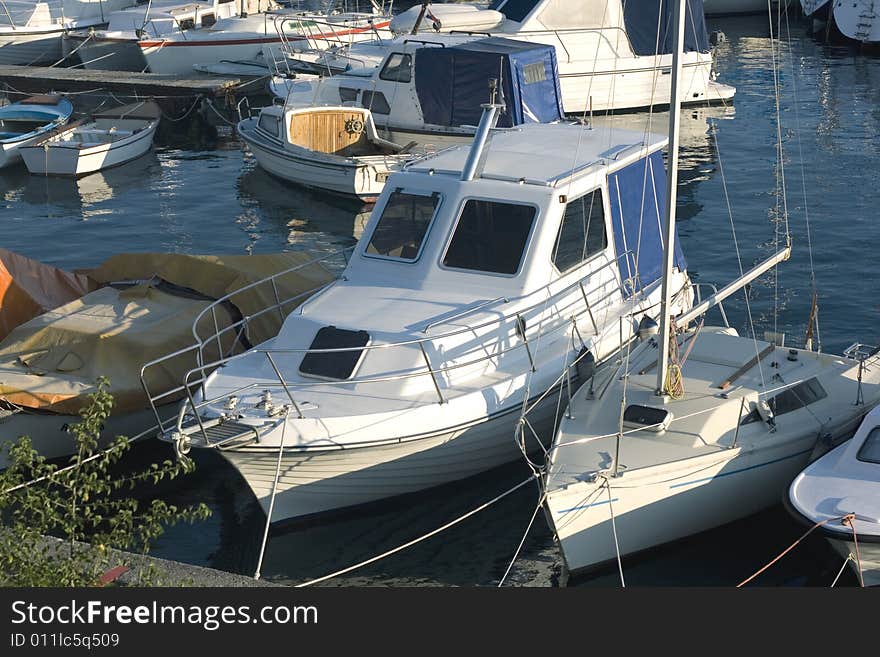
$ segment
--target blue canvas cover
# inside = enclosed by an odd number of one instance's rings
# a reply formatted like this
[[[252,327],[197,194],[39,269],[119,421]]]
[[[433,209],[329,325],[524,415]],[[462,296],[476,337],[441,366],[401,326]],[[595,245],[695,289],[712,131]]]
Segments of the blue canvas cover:
[[[661,150],[656,152],[609,175],[608,183],[615,248],[626,298],[660,280],[662,273],[663,249],[662,228],[666,204],[666,173]],[[674,264],[681,270],[686,269],[686,263],[676,232]]]
[[[418,49],[415,54],[415,75],[416,89],[425,123],[446,126],[477,125],[482,114],[480,105],[489,101],[489,78],[500,79],[505,106],[497,125],[505,127],[533,122],[547,123],[564,118],[555,49],[552,45],[533,44],[509,39],[492,37],[445,48],[427,47]]]
[[[677,26],[673,25],[674,0],[623,0],[625,26],[634,51],[638,55],[664,54],[672,52],[674,36]],[[710,48],[702,0],[687,0],[686,5],[684,52],[709,52]],[[658,40],[658,20],[659,22],[659,43]]]

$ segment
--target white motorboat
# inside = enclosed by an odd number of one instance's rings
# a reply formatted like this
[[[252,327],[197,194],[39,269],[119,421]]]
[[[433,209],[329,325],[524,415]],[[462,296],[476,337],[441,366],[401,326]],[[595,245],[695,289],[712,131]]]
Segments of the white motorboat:
[[[812,19],[815,31],[823,30],[827,31],[834,27],[845,38],[862,43],[880,43],[880,17],[877,12],[878,8],[873,0],[852,0],[852,2],[833,2],[829,0],[801,0],[801,6],[804,14]]]
[[[0,168],[12,165],[21,161],[21,148],[45,138],[47,134],[68,122],[73,112],[73,105],[68,99],[57,95],[41,95],[29,97],[21,101],[0,107]]]
[[[671,3],[661,3],[656,0],[591,0],[573,3],[556,0],[495,0],[488,9],[464,10],[456,4],[430,4],[427,11],[420,5],[396,15],[389,28],[397,34],[408,34],[417,27],[420,37],[433,31],[458,31],[456,24],[462,20],[475,21],[481,16],[494,25],[479,30],[489,35],[552,45],[557,49],[564,108],[567,113],[600,112],[668,105],[670,101],[669,75],[672,35],[669,29]],[[688,0],[688,18],[682,81],[678,88],[682,103],[724,102],[733,97],[736,89],[715,81],[712,56],[701,1]]]
[[[94,114],[88,119],[56,129],[53,134],[33,144],[20,148],[21,155],[28,169],[32,174],[77,177],[124,164],[144,155],[150,150],[161,116],[161,110],[155,102],[144,101],[102,111]]]
[[[502,79],[500,92],[504,106],[497,121],[500,127],[509,127],[530,122],[552,122],[564,119],[555,50],[550,46],[509,39],[445,35],[424,40],[406,41],[387,53],[381,65],[367,75],[348,74],[322,78],[313,76],[304,82],[295,77],[287,92],[284,105],[289,108],[303,108],[342,104],[369,109],[383,137],[397,144],[414,143],[433,150],[468,141],[473,137],[482,112],[481,105],[487,98],[486,91],[489,79]]]
[[[121,70],[141,72],[148,70],[148,64],[138,43],[143,39],[155,40],[177,35],[185,39],[208,30],[227,19],[241,15],[256,14],[254,18],[261,20],[262,12],[276,6],[273,0],[155,0],[130,8],[110,13],[105,27],[69,30],[64,36],[63,45],[66,56],[78,55],[83,67],[92,70]]]
[[[379,138],[370,110],[354,107],[319,107],[287,110],[279,105],[263,108],[257,117],[242,120],[237,126],[237,133],[254,155],[261,167],[276,176],[301,185],[318,188],[336,193],[356,196],[369,204],[377,199],[390,173],[401,170],[405,163],[417,156],[415,152],[405,151],[404,146]]]
[[[819,530],[836,550],[847,559],[863,586],[880,586],[880,409],[874,409],[866,417],[852,438],[813,461],[793,481],[784,500],[789,511],[797,519],[809,526],[820,525]]]
[[[226,360],[209,377],[194,368],[181,386],[198,385],[198,391],[183,406],[177,423],[164,423],[164,436],[181,455],[193,448],[218,450],[242,475],[273,522],[360,505],[458,480],[515,459],[520,452],[512,434],[523,403],[536,405],[533,428],[546,441],[558,409],[543,389],[567,385],[568,366],[582,350],[601,363],[630,340],[643,316],[656,314],[660,288],[657,279],[633,277],[635,263],[661,253],[656,219],[666,186],[662,152],[666,138],[644,133],[559,124],[529,124],[507,129],[491,129],[501,107],[490,103],[471,146],[460,145],[420,160],[391,175],[340,279],[290,315],[278,336],[245,354]],[[692,300],[683,261],[675,275],[676,307],[682,311]],[[656,218],[640,230],[639,216]],[[539,448],[530,437],[523,449]],[[145,375],[164,361],[146,365]],[[638,258],[632,249],[641,242]]]
[[[202,66],[241,61],[250,62],[262,60],[265,64],[267,73],[275,68],[275,61],[281,59],[282,49],[306,48],[311,49],[322,49],[363,40],[372,40],[384,34],[391,36],[387,29],[390,19],[380,6],[373,3],[373,12],[349,12],[337,10],[337,2],[320,12],[292,12],[284,10],[257,15],[245,15],[219,20],[207,30],[170,32],[159,36],[146,34],[138,43],[150,72],[164,74],[178,74],[191,72],[193,65]]]
[[[596,568],[620,558],[736,520],[778,502],[786,485],[807,461],[819,440],[838,441],[855,429],[865,412],[880,401],[880,357],[861,357],[851,351],[839,356],[780,346],[784,340],[771,342],[738,335],[732,328],[703,326],[704,313],[790,256],[791,243],[672,321],[665,295],[677,288],[665,282],[658,337],[642,336],[642,342],[627,352],[619,367],[595,376],[572,396],[548,456],[545,474],[546,512],[570,574]],[[675,234],[675,177],[670,178],[664,230],[663,281],[671,272]],[[670,169],[677,172],[679,108],[673,105],[670,115]],[[683,0],[676,8],[679,44],[684,26]],[[672,72],[674,85],[680,77],[678,62]]]
[[[357,196],[368,202],[375,201],[390,173],[400,169],[414,157],[436,151],[438,147],[469,141],[474,135],[489,80],[501,78],[504,104],[497,121],[504,128],[531,122],[552,122],[564,119],[554,49],[549,46],[496,38],[472,39],[442,49],[418,43],[407,44],[405,52],[392,55],[379,72],[380,79],[400,78],[396,96],[387,96],[373,88],[370,78],[362,79],[362,86],[344,89],[352,106],[322,105],[322,99],[338,97],[336,88],[332,94],[320,94],[315,105],[299,107],[295,101],[262,109],[259,117],[240,122],[238,132],[254,153],[260,165],[277,176],[303,184]],[[377,129],[388,139],[380,139]],[[406,97],[410,102],[397,101]]]
[[[0,64],[19,65],[35,65],[56,64],[63,58],[62,47],[62,36],[68,29],[83,29],[105,25],[111,12],[135,5],[135,0],[0,0]]]
[[[12,440],[27,434],[38,452],[49,459],[71,455],[75,446],[67,427],[79,421],[79,411],[93,393],[99,376],[108,376],[114,405],[102,438],[108,440],[119,434],[133,437],[155,426],[154,410],[144,397],[139,372],[144,361],[177,349],[177,357],[166,361],[167,369],[151,371],[152,387],[164,392],[164,404],[157,407],[164,419],[175,415],[174,400],[182,394],[175,386],[182,374],[198,362],[190,349],[194,332],[211,333],[221,326],[230,330],[210,348],[214,354],[238,352],[277,333],[284,316],[315,291],[332,280],[326,269],[304,252],[252,256],[199,256],[168,254],[124,254],[111,258],[99,267],[74,275],[1,253],[6,262],[12,262],[11,275],[0,275],[0,323],[5,331],[0,342],[0,440]],[[8,465],[7,454],[0,449],[0,469]]]

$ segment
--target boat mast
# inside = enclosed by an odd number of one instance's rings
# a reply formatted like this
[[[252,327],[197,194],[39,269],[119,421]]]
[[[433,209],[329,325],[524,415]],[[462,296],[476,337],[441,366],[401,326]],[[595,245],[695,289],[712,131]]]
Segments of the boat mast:
[[[673,57],[671,79],[668,154],[667,201],[664,222],[664,252],[662,275],[660,326],[660,343],[657,374],[656,395],[660,396],[664,395],[669,359],[669,345],[671,329],[671,301],[672,293],[671,280],[674,257],[675,224],[677,193],[680,100],[679,85],[682,72],[682,59],[685,23],[685,4],[687,0],[673,0],[675,4],[672,24],[676,26],[673,45]]]

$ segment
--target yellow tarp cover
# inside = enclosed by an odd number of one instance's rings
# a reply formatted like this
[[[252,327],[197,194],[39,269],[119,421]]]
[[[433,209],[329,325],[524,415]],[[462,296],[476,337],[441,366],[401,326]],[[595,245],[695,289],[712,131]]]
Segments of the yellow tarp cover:
[[[113,257],[100,267],[83,272],[100,284],[136,280],[148,281],[122,290],[106,286],[18,326],[0,344],[0,397],[17,405],[68,414],[76,413],[84,404],[84,395],[94,392],[96,379],[102,375],[110,378],[110,391],[115,398],[114,412],[126,412],[147,407],[147,400],[140,381],[140,369],[143,364],[194,344],[192,325],[198,314],[212,302],[196,296],[201,295],[216,299],[269,276],[313,259],[305,252],[250,256],[196,256],[157,254],[129,254]],[[221,329],[242,316],[250,316],[276,303],[272,284],[263,284],[233,296],[230,303],[216,306],[216,321]],[[314,264],[275,279],[281,301],[331,282],[332,276],[322,266]],[[148,384],[152,394],[182,385],[184,372],[196,366],[195,352],[189,352],[148,371]],[[277,334],[283,320],[277,310],[250,319],[247,336],[253,345]],[[215,333],[213,316],[209,312],[200,322],[197,332],[204,340]],[[223,353],[244,348],[231,330],[223,338]],[[218,358],[219,346],[211,339],[205,354],[207,362]],[[188,294],[157,283],[157,278],[198,293]],[[306,297],[284,307],[287,314]]]
[[[4,338],[17,326],[46,311],[57,307],[82,296],[94,288],[86,276],[67,272],[4,249],[0,248],[0,341]]]

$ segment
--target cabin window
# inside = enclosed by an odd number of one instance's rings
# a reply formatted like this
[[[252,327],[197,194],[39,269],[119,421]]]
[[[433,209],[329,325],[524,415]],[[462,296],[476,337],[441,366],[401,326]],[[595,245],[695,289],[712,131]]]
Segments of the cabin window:
[[[216,16],[212,13],[202,15],[201,20],[201,25],[204,29],[210,27],[216,23]]]
[[[874,427],[869,433],[863,444],[860,448],[857,454],[857,458],[861,461],[880,464],[880,427]]]
[[[489,7],[489,9],[500,11],[507,18],[514,21],[520,22],[525,19],[534,8],[538,4],[539,0],[494,0]]]
[[[352,102],[357,100],[358,90],[353,88],[340,87],[339,90],[340,102]]]
[[[533,206],[485,200],[471,199],[465,203],[443,261],[445,267],[511,275],[518,271],[537,211]]]
[[[333,350],[338,349],[344,351],[317,352],[309,351],[304,356],[299,369],[300,373],[306,376],[334,380],[348,380],[354,376],[366,352],[366,348],[370,343],[370,335],[365,331],[356,331],[338,328],[334,326],[325,326],[318,330],[311,344],[309,349],[320,350]]]
[[[537,62],[525,65],[523,68],[523,75],[525,83],[530,84],[545,81],[546,79],[546,71],[544,62]]]
[[[261,112],[259,119],[258,127],[262,130],[276,138],[279,136],[279,128],[280,122],[279,117]]]
[[[393,53],[388,58],[385,65],[380,73],[380,79],[388,81],[407,83],[411,82],[411,57],[409,54],[397,53]]]
[[[559,272],[564,273],[605,250],[608,245],[602,193],[598,189],[567,203],[553,251],[553,263]]]
[[[812,378],[784,390],[767,401],[775,417],[798,410],[827,397],[827,393],[816,378]],[[761,417],[756,408],[741,421],[742,425],[760,421]]]
[[[179,29],[182,31],[193,29],[195,26],[195,18],[187,18],[179,20]]]
[[[390,114],[390,107],[383,93],[364,90],[362,97],[362,106],[377,114]]]
[[[419,257],[425,237],[439,202],[439,196],[435,194],[430,196],[414,194],[395,190],[389,197],[383,209],[382,214],[374,230],[366,250],[367,255],[413,261]]]

